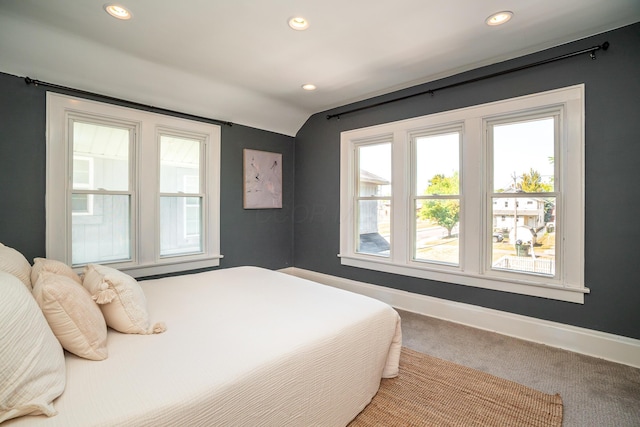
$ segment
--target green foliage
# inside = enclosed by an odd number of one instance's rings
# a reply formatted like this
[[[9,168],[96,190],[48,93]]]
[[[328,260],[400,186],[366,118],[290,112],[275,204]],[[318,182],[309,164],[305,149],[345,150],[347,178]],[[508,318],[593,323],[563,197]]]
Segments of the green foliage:
[[[445,177],[444,175],[440,174],[435,175],[429,182],[429,185],[426,190],[424,194],[433,195],[452,195],[459,194],[459,174],[457,171],[450,177]]]
[[[452,228],[459,222],[459,216],[460,206],[458,200],[430,200],[425,202],[419,212],[419,217],[422,219],[429,219],[434,221],[439,225],[447,229],[448,233],[448,237],[451,237]]]
[[[454,226],[459,222],[460,204],[458,199],[445,199],[443,200],[432,200],[424,201],[423,205],[418,214],[420,219],[433,221],[448,230],[448,237],[451,237],[451,233]],[[459,194],[459,180],[458,171],[451,177],[446,177],[441,174],[436,175],[429,181],[429,185],[424,194],[431,195],[455,195]]]
[[[541,182],[541,176],[539,172],[531,168],[529,173],[523,173],[520,178],[521,180],[518,186],[521,190],[528,193],[541,192],[550,192],[554,190],[551,184]]]

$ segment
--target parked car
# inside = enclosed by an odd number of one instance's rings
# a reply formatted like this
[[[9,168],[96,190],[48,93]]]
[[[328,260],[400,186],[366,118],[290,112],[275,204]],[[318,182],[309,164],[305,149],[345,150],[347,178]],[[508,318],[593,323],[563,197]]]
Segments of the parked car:
[[[522,244],[530,245],[533,244],[535,245],[537,236],[536,231],[532,229],[524,226],[520,226],[512,229],[509,233],[509,242],[513,244],[517,241],[521,241]]]
[[[503,233],[499,232],[494,232],[493,235],[493,242],[499,242],[503,241],[504,237]]]

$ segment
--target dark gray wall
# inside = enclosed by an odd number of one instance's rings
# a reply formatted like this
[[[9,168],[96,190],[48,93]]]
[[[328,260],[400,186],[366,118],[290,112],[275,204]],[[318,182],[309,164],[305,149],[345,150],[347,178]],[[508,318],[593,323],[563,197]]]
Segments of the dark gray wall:
[[[296,135],[295,206],[295,266],[301,268],[426,295],[574,325],[640,339],[640,249],[636,248],[640,240],[640,66],[640,23],[625,28],[535,54],[480,69],[312,116]],[[413,278],[342,266],[337,255],[339,251],[339,192],[340,132],[344,131],[563,87],[582,83],[586,84],[586,191],[585,268],[586,286],[591,289],[583,305]],[[611,44],[607,52],[598,52],[595,62],[587,54],[495,78],[438,92],[434,96],[424,95],[329,120],[325,115],[492,73],[598,45],[606,41]]]
[[[274,269],[291,266],[293,259],[293,208],[294,138],[274,133],[238,125],[228,126],[222,124],[221,171],[221,252],[225,257],[221,260],[221,268],[242,265],[254,265]],[[0,73],[0,242],[21,251],[30,262],[35,257],[45,256],[45,181],[46,143],[45,139],[46,117],[46,87],[27,86],[22,78]],[[242,193],[243,187],[243,158],[242,153],[244,148],[248,148],[283,153],[283,208],[267,210],[244,210]],[[100,101],[100,97],[88,97]],[[131,106],[124,101],[120,105]]]

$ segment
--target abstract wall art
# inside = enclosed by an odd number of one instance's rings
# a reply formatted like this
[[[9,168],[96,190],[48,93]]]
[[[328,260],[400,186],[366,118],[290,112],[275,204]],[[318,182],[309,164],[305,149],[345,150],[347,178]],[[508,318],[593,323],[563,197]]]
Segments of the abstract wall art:
[[[248,149],[244,149],[244,209],[257,209],[282,208],[282,154]]]

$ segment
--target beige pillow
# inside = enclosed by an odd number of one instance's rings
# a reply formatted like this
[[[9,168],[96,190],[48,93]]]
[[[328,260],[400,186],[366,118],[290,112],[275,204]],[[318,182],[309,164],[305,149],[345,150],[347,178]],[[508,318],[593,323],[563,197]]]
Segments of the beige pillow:
[[[78,275],[71,267],[64,263],[53,259],[39,258],[34,258],[34,262],[31,271],[31,283],[33,287],[37,283],[39,275],[43,272],[51,272],[57,274],[66,276],[72,279],[78,284],[82,284],[82,281]]]
[[[18,251],[0,243],[0,271],[4,271],[15,276],[31,291],[32,287],[30,276],[31,272],[31,265],[23,255]]]
[[[52,416],[57,414],[52,401],[63,393],[66,383],[66,373],[63,349],[51,330],[32,295],[26,290],[22,282],[14,276],[5,272],[0,272],[0,422],[25,415],[43,415]]]
[[[148,334],[165,332],[166,328],[163,323],[156,323],[151,327],[147,310],[146,299],[142,289],[134,278],[113,268],[95,264],[90,264],[85,267],[84,273],[83,284],[99,305],[108,326],[120,332],[132,334]]]
[[[107,327],[103,316],[99,307],[92,299],[90,294],[83,286],[67,276],[59,275],[49,272],[42,272],[34,287],[33,294],[53,332],[62,345],[64,349],[80,357],[93,360],[103,360],[107,358]]]

